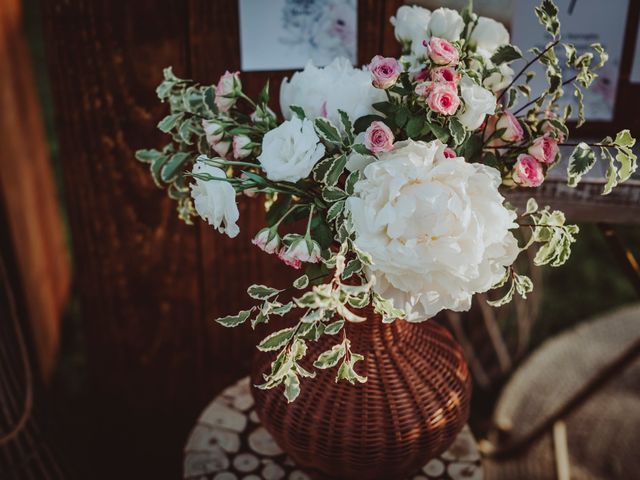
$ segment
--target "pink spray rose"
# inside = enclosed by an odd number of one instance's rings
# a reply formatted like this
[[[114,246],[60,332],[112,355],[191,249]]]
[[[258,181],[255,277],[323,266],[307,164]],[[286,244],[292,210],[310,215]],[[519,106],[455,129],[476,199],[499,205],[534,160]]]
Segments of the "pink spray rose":
[[[461,74],[455,70],[455,68],[447,66],[441,66],[433,69],[430,71],[431,80],[435,82],[449,82],[457,84],[461,78]]]
[[[544,175],[542,166],[533,156],[526,154],[522,154],[518,156],[516,163],[513,168],[512,177],[514,182],[519,185],[527,187],[536,187],[542,184],[544,180]]]
[[[238,71],[233,73],[226,71],[220,78],[215,90],[215,104],[221,112],[227,112],[235,103],[237,99],[237,94],[241,89],[241,83]]]
[[[247,157],[251,152],[253,149],[247,146],[251,143],[251,139],[245,135],[234,135],[232,144],[233,152],[233,157],[238,160]]]
[[[430,59],[437,65],[445,65],[454,66],[458,64],[459,60],[459,52],[450,42],[444,39],[436,37],[432,37],[427,43],[426,39],[423,43],[427,48]]]
[[[319,244],[312,240],[312,247],[310,251],[305,238],[301,238],[293,241],[288,247],[282,248],[278,254],[278,257],[286,264],[296,269],[301,268],[302,262],[317,263],[321,257],[321,250]]]
[[[550,164],[555,161],[559,153],[558,140],[547,135],[545,135],[535,139],[529,148],[528,153],[541,163]]]
[[[271,254],[275,253],[278,249],[280,245],[280,238],[277,232],[273,231],[268,228],[264,228],[253,238],[251,242],[267,253]]]
[[[454,115],[460,105],[460,101],[455,84],[451,83],[435,83],[428,97],[427,102],[429,108],[438,113],[449,116]]]
[[[449,158],[453,158],[457,157],[457,155],[454,150],[447,146],[443,152],[444,157],[448,159]]]
[[[428,97],[432,90],[435,84],[434,82],[430,81],[425,81],[423,82],[418,84],[415,88],[415,93],[419,96],[425,99]]]
[[[388,126],[384,123],[380,121],[373,121],[366,131],[365,130],[364,144],[371,152],[376,153],[387,152],[393,149],[394,135]]]
[[[423,68],[423,69],[416,73],[414,77],[414,80],[418,82],[422,82],[426,80],[430,77],[430,73],[428,68]]]
[[[372,60],[369,66],[369,69],[373,78],[373,85],[378,88],[383,89],[387,89],[395,84],[401,72],[401,65],[395,58],[389,57],[384,57],[380,55],[376,55]]]
[[[505,111],[498,119],[496,125],[496,130],[504,129],[504,132],[500,136],[501,139],[507,142],[516,142],[521,140],[524,136],[523,128],[515,116],[511,112]]]

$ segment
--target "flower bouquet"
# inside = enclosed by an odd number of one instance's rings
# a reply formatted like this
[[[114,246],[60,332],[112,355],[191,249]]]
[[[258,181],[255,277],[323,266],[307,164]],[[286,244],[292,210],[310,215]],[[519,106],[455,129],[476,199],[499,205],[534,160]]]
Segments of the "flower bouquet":
[[[599,43],[582,53],[561,38],[556,5],[545,0],[534,11],[550,37],[546,47],[529,51],[530,59],[517,74],[509,65],[523,56],[501,23],[472,13],[471,5],[460,13],[445,7],[431,12],[421,7],[402,6],[391,20],[403,51],[400,59],[375,56],[367,67],[355,68],[340,57],[322,69],[311,64],[282,83],[280,94],[281,117],[269,108],[269,83],[254,100],[244,94],[240,73],[226,72],[216,85],[202,85],[176,77],[168,67],[156,93],[172,110],[157,126],[173,138],[162,150],[139,150],[136,158],[149,163],[154,180],[177,200],[179,216],[188,223],[197,215],[230,238],[239,234],[237,195],[245,195],[265,204],[265,227],[256,233],[252,244],[302,272],[292,285],[251,285],[246,292],[257,303],[249,309],[216,320],[225,327],[266,324],[272,317],[287,315],[296,322],[263,338],[257,349],[273,353],[271,364],[257,389],[281,388],[287,402],[294,402],[301,392],[301,380],[326,369],[335,369],[335,381],[368,382],[358,363],[365,357],[353,348],[346,326],[361,322],[424,322],[443,310],[468,311],[474,294],[498,288],[502,293],[491,304],[497,307],[510,301],[515,294],[525,297],[533,288],[532,281],[513,266],[520,252],[536,247],[535,265],[561,266],[567,259],[579,228],[565,223],[563,212],[540,208],[532,198],[521,212],[505,202],[501,189],[538,187],[561,159],[561,147],[572,146],[567,169],[568,185],[574,187],[599,159],[608,163],[604,195],[636,170],[636,158],[631,149],[635,142],[627,129],[596,144],[568,143],[571,108],[558,106],[567,91],[577,97],[577,127],[584,123],[582,96],[608,58]],[[534,98],[529,87],[534,61],[545,65],[547,89]],[[309,345],[325,338],[330,346],[312,359],[306,359]]]

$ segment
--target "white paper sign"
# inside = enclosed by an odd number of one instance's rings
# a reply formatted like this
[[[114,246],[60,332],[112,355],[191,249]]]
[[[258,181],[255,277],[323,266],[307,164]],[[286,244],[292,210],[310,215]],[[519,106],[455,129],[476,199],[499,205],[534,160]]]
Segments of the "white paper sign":
[[[597,42],[601,43],[609,55],[609,60],[603,68],[597,72],[599,76],[584,94],[585,115],[587,119],[609,121],[613,119],[615,102],[618,83],[629,0],[568,0],[559,2],[559,16],[563,41],[574,44],[579,53],[588,49],[590,45]],[[534,7],[540,4],[539,0],[517,0],[514,5],[512,29],[512,42],[522,49],[526,60],[532,57],[526,53],[528,49],[535,46],[542,50],[550,38],[534,14]],[[541,93],[546,81],[543,68],[538,65],[534,70],[538,73],[531,83],[534,98]],[[577,105],[571,86],[567,85],[563,102]],[[514,62],[513,68],[517,72],[524,66],[525,60]],[[565,80],[570,78],[573,74],[567,70],[564,75]],[[576,118],[576,108],[573,108],[573,118]],[[556,51],[563,54],[562,49]],[[560,58],[564,66],[564,58]]]
[[[338,56],[347,57],[354,65],[357,60],[357,0],[239,0],[241,55],[241,69],[247,71],[300,69],[304,67],[310,59],[317,66],[325,66]]]

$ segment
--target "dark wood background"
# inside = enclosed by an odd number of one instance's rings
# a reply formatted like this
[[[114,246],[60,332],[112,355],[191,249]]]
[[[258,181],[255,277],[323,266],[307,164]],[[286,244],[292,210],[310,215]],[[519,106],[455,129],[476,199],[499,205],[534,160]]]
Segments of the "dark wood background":
[[[212,323],[216,316],[237,311],[247,304],[246,287],[252,282],[284,283],[293,273],[248,243],[262,224],[262,209],[258,202],[241,202],[241,235],[232,241],[202,223],[187,227],[177,219],[175,204],[154,186],[146,166],[134,161],[135,149],[162,146],[167,139],[154,126],[168,111],[154,96],[165,66],[172,65],[177,75],[212,84],[226,70],[239,69],[238,13],[236,0],[41,0],[48,69],[53,95],[65,194],[71,228],[76,281],[85,333],[92,395],[90,424],[86,428],[95,478],[179,478],[183,443],[199,412],[221,388],[247,372],[254,349],[254,334],[247,328],[227,330]],[[359,62],[364,63],[377,53],[393,54],[397,48],[388,21],[400,0],[359,0]],[[280,79],[291,72],[242,74],[247,93],[255,95],[268,77],[278,80],[272,83],[272,107],[276,109]],[[639,122],[628,106],[621,105],[625,120]],[[620,91],[627,96],[631,87],[624,87]],[[637,6],[632,7],[637,23]]]
[[[241,202],[241,235],[232,241],[202,223],[187,227],[177,219],[174,203],[155,187],[145,166],[133,160],[136,149],[163,145],[166,140],[154,127],[168,109],[156,99],[154,91],[162,76],[162,68],[172,64],[177,75],[213,84],[225,70],[239,69],[238,10],[235,0],[116,1],[110,0],[41,0],[48,69],[53,92],[56,123],[73,246],[81,315],[84,320],[94,411],[91,429],[96,442],[96,478],[179,478],[183,443],[200,410],[223,387],[247,372],[255,342],[249,328],[226,330],[211,321],[218,315],[235,312],[247,303],[245,288],[254,281],[281,284],[293,273],[248,243],[260,227],[263,211],[258,202]],[[397,1],[359,0],[359,60],[365,62],[381,51],[388,18]],[[291,72],[242,74],[246,92],[255,96],[269,76],[278,80],[271,87],[274,109],[277,105],[280,79]]]

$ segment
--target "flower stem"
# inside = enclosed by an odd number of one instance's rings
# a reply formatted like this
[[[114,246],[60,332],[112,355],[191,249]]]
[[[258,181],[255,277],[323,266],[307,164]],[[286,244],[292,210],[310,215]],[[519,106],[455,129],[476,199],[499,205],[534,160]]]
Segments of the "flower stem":
[[[308,220],[306,232],[306,236],[309,237],[310,237],[310,232],[311,224],[315,206],[316,205],[312,204],[311,203],[310,208],[309,216]]]
[[[272,228],[277,228],[282,222],[285,219],[296,209],[303,206],[304,205],[296,204],[289,208],[279,220],[274,224]]]
[[[536,102],[545,95],[546,95],[546,91],[540,95],[526,104],[515,112],[514,115],[518,115],[519,113],[527,108],[531,105]],[[562,83],[562,87],[574,81],[577,77],[577,75],[576,75],[571,78],[567,80]]]

